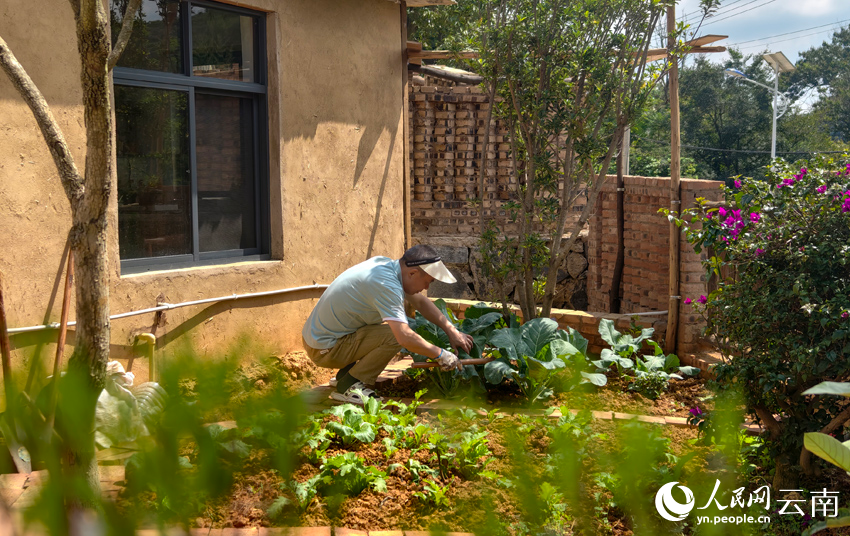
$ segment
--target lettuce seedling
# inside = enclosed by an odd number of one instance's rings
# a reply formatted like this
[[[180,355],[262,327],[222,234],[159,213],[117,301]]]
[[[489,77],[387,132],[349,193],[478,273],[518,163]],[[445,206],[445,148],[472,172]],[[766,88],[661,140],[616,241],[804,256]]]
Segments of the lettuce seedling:
[[[419,492],[413,492],[413,495],[420,499],[425,504],[433,505],[435,507],[447,505],[448,499],[446,495],[449,485],[441,486],[432,480],[426,480],[423,485],[423,491]]]
[[[644,328],[637,337],[627,333],[621,333],[615,329],[613,320],[601,318],[598,330],[601,338],[612,347],[603,349],[600,355],[600,359],[592,362],[602,373],[612,365],[616,365],[617,372],[621,374],[624,370],[633,368],[635,364],[633,357],[640,349],[644,341],[649,339],[654,332],[654,328]]]
[[[338,441],[342,446],[349,446],[356,441],[363,443],[370,443],[375,440],[376,433],[374,424],[364,421],[364,410],[357,406],[350,404],[347,404],[328,409],[327,412],[340,418],[341,422],[331,421],[326,424],[325,428],[333,434],[334,439]]]
[[[490,455],[488,435],[488,431],[479,432],[474,431],[470,432],[462,432],[454,436],[452,443],[449,445],[455,450],[454,463],[454,467],[460,475],[467,479],[471,478],[484,469],[491,459],[486,457]]]
[[[356,496],[368,487],[378,492],[386,492],[386,473],[373,466],[367,466],[363,464],[363,460],[354,452],[347,452],[329,459],[328,459],[318,476],[316,488],[325,495],[342,494],[348,496]]]

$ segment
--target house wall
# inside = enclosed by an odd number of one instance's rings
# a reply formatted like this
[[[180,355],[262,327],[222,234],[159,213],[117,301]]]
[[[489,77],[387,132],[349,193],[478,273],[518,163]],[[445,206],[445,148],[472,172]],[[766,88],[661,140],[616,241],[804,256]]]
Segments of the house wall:
[[[110,211],[111,310],[113,314],[155,306],[159,302],[176,302],[331,282],[344,269],[373,255],[400,256],[404,249],[403,212],[403,77],[400,5],[384,0],[246,0],[237,5],[267,12],[267,27],[271,232],[271,260],[128,275],[119,273],[116,196],[113,189]],[[29,109],[4,75],[0,77],[0,267],[10,328],[58,321],[61,309],[65,244],[70,221],[70,209],[50,155]],[[0,32],[44,95],[62,129],[80,168],[84,166],[85,139],[73,14],[67,0],[4,0],[0,6]],[[320,293],[315,291],[170,310],[157,331],[159,349],[170,350],[178,340],[191,339],[202,353],[223,352],[225,343],[241,332],[275,352],[300,348],[300,328]],[[152,329],[154,314],[112,320],[112,341],[115,357],[131,354],[134,335]],[[52,355],[56,330],[12,336],[17,362],[27,362],[39,349],[45,357]]]
[[[625,176],[624,181],[624,266],[621,284],[621,313],[632,313],[669,310],[669,225],[664,215],[658,213],[659,208],[670,206],[670,178]],[[589,222],[588,259],[588,295],[590,311],[609,312],[609,292],[616,258],[616,179],[610,176],[600,192],[594,214]],[[701,261],[707,254],[697,254],[683,237],[680,243],[680,293],[678,344],[679,352],[692,352],[698,348],[703,322],[692,306],[684,304],[684,298],[697,299],[700,295],[707,294],[707,279]],[[680,183],[682,208],[692,207],[698,196],[715,202],[722,199],[721,182],[689,179],[682,179]]]

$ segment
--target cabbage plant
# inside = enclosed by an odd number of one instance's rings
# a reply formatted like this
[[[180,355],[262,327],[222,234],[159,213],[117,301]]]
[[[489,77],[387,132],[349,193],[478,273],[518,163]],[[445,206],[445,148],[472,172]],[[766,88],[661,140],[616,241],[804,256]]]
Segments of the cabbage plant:
[[[537,318],[517,327],[506,327],[495,330],[488,342],[499,349],[499,358],[485,365],[484,370],[485,379],[492,384],[498,384],[507,379],[512,379],[518,386],[528,401],[533,402],[551,395],[553,391],[548,387],[554,372],[567,366],[565,361],[576,357],[584,358],[584,353],[570,342],[571,335],[575,341],[575,333],[559,330],[557,322],[548,318]]]

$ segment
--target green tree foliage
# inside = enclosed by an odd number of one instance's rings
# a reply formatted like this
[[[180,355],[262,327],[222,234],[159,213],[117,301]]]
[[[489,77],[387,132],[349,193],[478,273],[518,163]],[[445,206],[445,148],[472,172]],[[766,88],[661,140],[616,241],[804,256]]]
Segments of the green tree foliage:
[[[721,64],[711,62],[709,56],[697,56],[680,69],[680,95],[682,158],[683,177],[722,180],[738,175],[764,178],[764,169],[769,164],[772,123],[772,94],[765,89],[724,75],[724,69],[733,68],[746,73],[749,78],[772,87],[773,72],[760,55],[744,55],[735,49],[730,49],[730,59]],[[836,122],[846,119],[847,114],[840,115],[842,102],[820,101],[812,110],[803,110],[793,104],[778,121],[777,148],[780,157],[793,160],[795,156],[806,156],[809,151],[842,151],[848,147],[837,134]],[[635,122],[632,131],[630,174],[656,176],[669,176],[669,103],[662,87],[653,94],[650,108]],[[787,88],[792,99],[803,95],[796,72],[792,77],[780,78],[780,92]],[[846,105],[850,111],[850,98]]]
[[[711,149],[695,149],[686,147],[682,148],[682,166],[683,176],[706,179],[723,179],[737,174],[754,175],[769,162],[769,154],[755,154],[735,151],[769,150],[771,131],[771,100],[769,92],[757,86],[737,81],[724,75],[724,68],[734,68],[740,70],[755,80],[767,84],[770,74],[764,61],[757,55],[744,56],[732,48],[730,52],[731,59],[722,65],[712,63],[706,56],[697,56],[694,62],[680,69],[681,144]],[[652,109],[638,120],[633,131],[630,173],[635,175],[658,176],[669,176],[670,136],[669,101],[659,89],[654,97]]]
[[[417,8],[408,10],[408,38],[421,43],[424,50],[458,50],[465,49],[478,31],[478,27],[484,14],[482,2],[474,0],[459,0],[456,4],[449,6],[438,6]]]
[[[724,68],[738,68],[754,80],[767,85],[771,79],[769,68],[760,56],[743,56],[733,50],[730,54],[732,59],[721,67],[710,63],[707,57],[697,57],[693,67],[681,72],[681,98],[683,143],[696,146],[742,151],[751,150],[770,150],[772,114],[770,93],[763,88],[724,75]],[[700,171],[708,178],[716,179],[741,174],[769,163],[769,154],[752,154],[690,149],[688,154],[702,164]]]
[[[473,68],[493,83],[500,100],[495,112],[506,123],[513,162],[512,171],[518,189],[515,201],[509,206],[516,218],[520,236],[505,245],[516,250],[519,301],[526,319],[536,318],[540,284],[538,278],[547,273],[540,314],[547,316],[554,297],[557,270],[587,219],[617,149],[623,130],[643,107],[655,82],[659,79],[663,66],[649,68],[641,60],[670,1],[619,0],[610,2],[553,0],[495,0],[479,3],[480,29],[472,35],[471,46],[481,54]],[[563,239],[576,199],[586,194],[588,202],[568,239]]]
[[[809,91],[817,91],[820,97],[814,108],[824,112],[824,125],[831,136],[845,142],[850,141],[850,25],[834,33],[830,42],[825,42],[821,45],[800,53],[800,59],[796,65],[797,69],[791,76],[789,90],[796,96],[802,95]]]

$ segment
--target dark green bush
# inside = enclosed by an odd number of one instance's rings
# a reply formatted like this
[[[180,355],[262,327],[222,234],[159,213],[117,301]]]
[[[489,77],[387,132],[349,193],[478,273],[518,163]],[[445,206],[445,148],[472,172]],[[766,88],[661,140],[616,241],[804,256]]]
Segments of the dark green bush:
[[[706,267],[718,277],[717,289],[708,296],[685,297],[706,317],[708,333],[715,336],[730,359],[715,368],[719,386],[740,386],[749,413],[766,428],[771,452],[777,464],[773,487],[789,487],[796,479],[804,433],[822,429],[838,416],[840,399],[806,396],[802,392],[823,380],[850,381],[850,267],[850,164],[821,158],[792,167],[780,161],[764,180],[736,179],[732,188],[725,188],[726,202],[723,207],[711,206],[703,200],[678,221],[696,250],[708,249]]]

